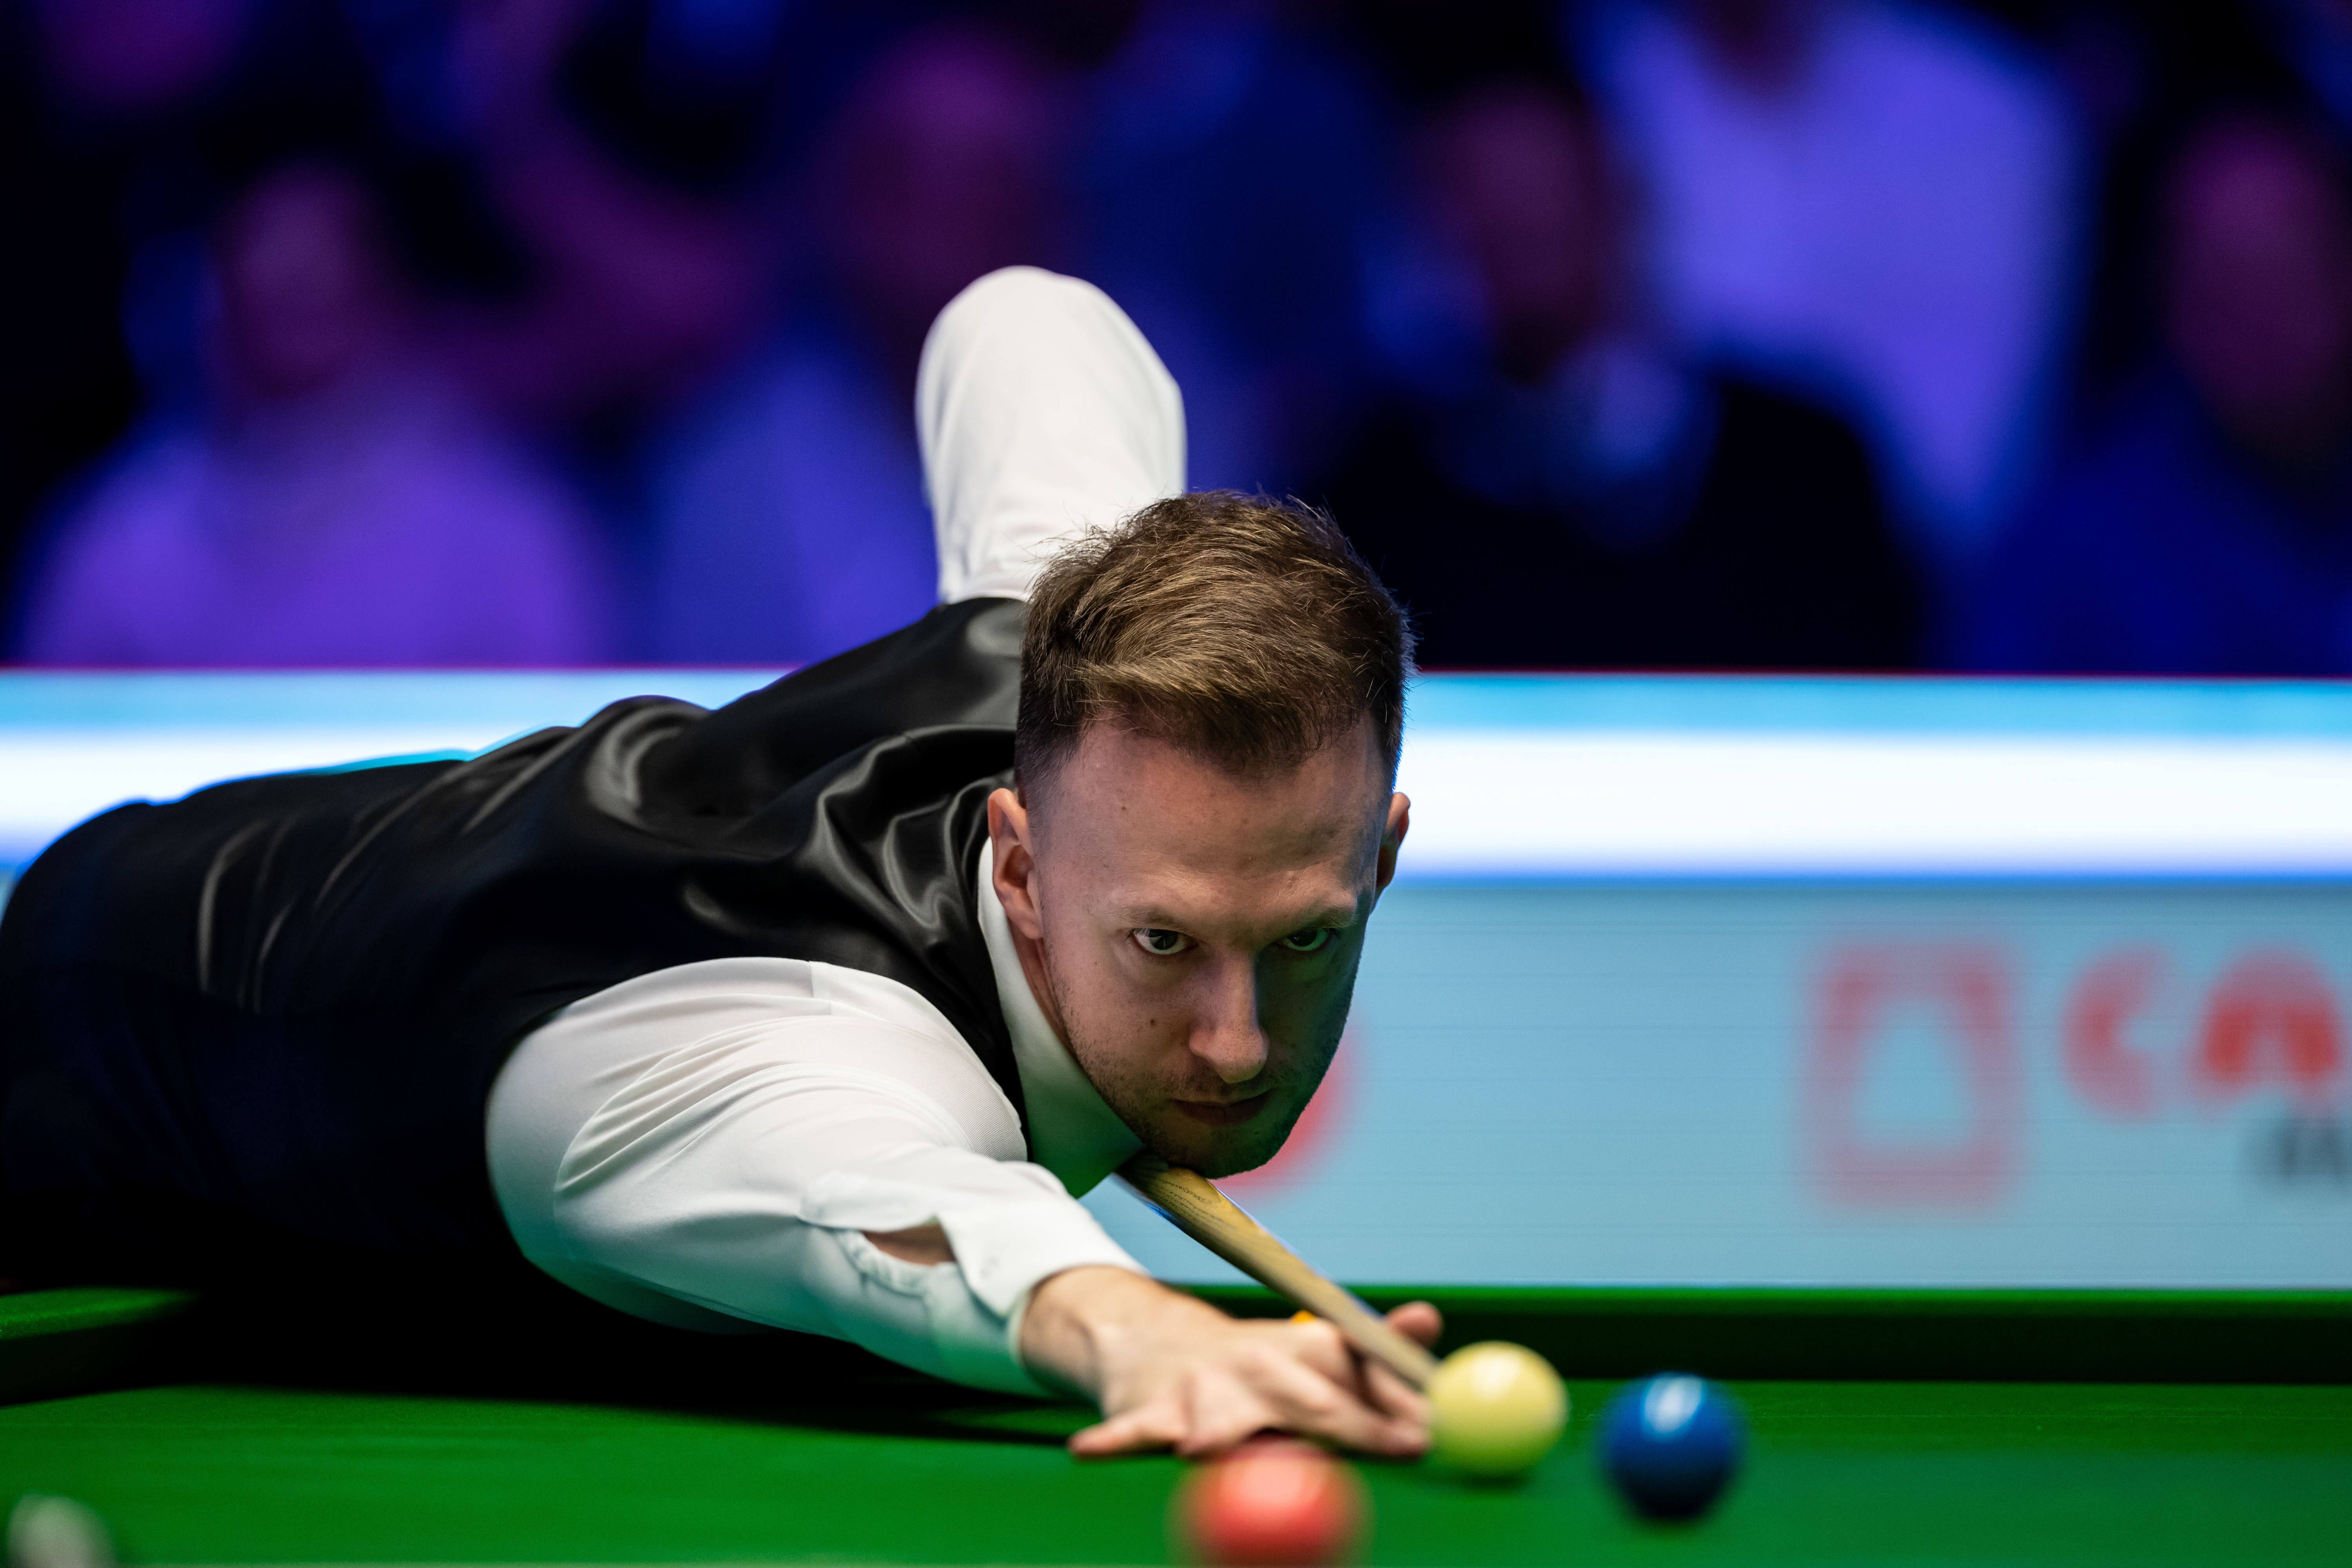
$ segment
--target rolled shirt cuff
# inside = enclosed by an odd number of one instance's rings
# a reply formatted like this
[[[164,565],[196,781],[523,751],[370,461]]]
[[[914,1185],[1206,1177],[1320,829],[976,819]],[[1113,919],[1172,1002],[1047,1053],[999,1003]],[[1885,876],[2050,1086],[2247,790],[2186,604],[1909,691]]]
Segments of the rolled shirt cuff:
[[[1148,1271],[1106,1234],[1093,1215],[1076,1201],[1066,1197],[1033,1203],[992,1205],[946,1210],[939,1217],[971,1293],[1000,1316],[1012,1317],[1017,1305],[1035,1286],[1055,1274],[1081,1266],[1104,1265],[1141,1274]]]
[[[993,1192],[964,1194],[936,1184],[909,1182],[863,1172],[834,1172],[812,1184],[800,1205],[803,1221],[829,1228],[884,1232],[935,1222],[943,1228],[971,1291],[996,1315],[1008,1316],[1023,1294],[1051,1275],[1076,1267],[1100,1263],[1139,1273],[1149,1272],[1107,1235],[1094,1216],[1045,1168],[1024,1162],[1005,1162],[994,1166],[994,1174],[1008,1179]]]
[[[1010,1163],[999,1168],[1018,1173],[1038,1188],[1035,1199],[993,1195],[983,1201],[940,1205],[937,1194],[846,1172],[818,1182],[803,1205],[803,1221],[835,1230],[858,1271],[873,1284],[919,1301],[940,1373],[968,1385],[1026,1394],[1048,1393],[1029,1374],[1019,1356],[1020,1328],[1032,1293],[1044,1280],[1073,1268],[1098,1265],[1147,1273],[1048,1173],[1032,1164]],[[863,1232],[905,1228],[934,1221],[941,1226],[955,1255],[954,1264],[918,1265],[883,1254]]]

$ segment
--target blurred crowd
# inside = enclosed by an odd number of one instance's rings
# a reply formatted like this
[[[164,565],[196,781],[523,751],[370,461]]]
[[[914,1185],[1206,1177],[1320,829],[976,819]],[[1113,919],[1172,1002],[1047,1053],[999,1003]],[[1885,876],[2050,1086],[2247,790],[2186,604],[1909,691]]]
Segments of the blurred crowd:
[[[1001,265],[1034,262],[1096,281],[1137,319],[1184,389],[1193,485],[1292,494],[1329,508],[1415,614],[1430,668],[1906,669],[2288,675],[2352,672],[2352,0],[2253,0],[2165,8],[2097,0],[0,0],[0,639],[16,663],[91,668],[803,663],[894,628],[930,604],[935,567],[910,412],[915,363],[930,318],[966,282]]]

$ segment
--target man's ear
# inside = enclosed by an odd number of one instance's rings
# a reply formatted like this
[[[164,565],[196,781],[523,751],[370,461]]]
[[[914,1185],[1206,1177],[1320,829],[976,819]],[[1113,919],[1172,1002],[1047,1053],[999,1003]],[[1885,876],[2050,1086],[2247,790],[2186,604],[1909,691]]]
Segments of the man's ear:
[[[992,849],[992,881],[1013,931],[1031,942],[1042,942],[1043,928],[1034,887],[1035,868],[1032,822],[1027,805],[1015,789],[999,788],[988,799],[988,823]]]
[[[1376,874],[1376,891],[1384,891],[1394,877],[1400,849],[1410,826],[1410,801],[1404,794],[1393,793],[1390,802],[1377,858]]]

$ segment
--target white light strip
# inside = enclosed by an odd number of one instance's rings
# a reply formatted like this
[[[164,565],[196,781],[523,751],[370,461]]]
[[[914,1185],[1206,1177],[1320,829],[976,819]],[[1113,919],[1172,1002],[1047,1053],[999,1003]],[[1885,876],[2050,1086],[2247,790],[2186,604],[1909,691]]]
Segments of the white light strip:
[[[1415,803],[1401,874],[1413,879],[1597,875],[2352,875],[2352,743],[2322,741],[1423,730],[1410,737],[1400,783]],[[330,729],[67,731],[0,729],[0,849],[29,849],[98,811],[129,799],[167,800],[225,778],[423,752],[479,749],[505,737],[474,728],[355,727]]]
[[[224,779],[346,763],[357,760],[447,750],[473,750],[495,743],[507,734],[460,727],[359,727],[327,729],[153,729],[70,731],[0,729],[0,847],[37,846],[87,817],[130,799],[169,800]]]
[[[2352,745],[2325,742],[1423,731],[1407,745],[1400,784],[1413,799],[1412,826],[1400,873],[1416,879],[1555,875],[2344,874],[2352,871]]]

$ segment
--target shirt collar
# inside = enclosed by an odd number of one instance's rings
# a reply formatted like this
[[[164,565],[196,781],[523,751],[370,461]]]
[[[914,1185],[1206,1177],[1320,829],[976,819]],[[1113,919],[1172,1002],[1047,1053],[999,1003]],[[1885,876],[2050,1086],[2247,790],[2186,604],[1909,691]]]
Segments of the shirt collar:
[[[1143,1145],[1105,1101],[1055,1031],[1031,989],[992,879],[992,843],[982,844],[977,882],[980,921],[1025,1101],[1028,1138],[1034,1161],[1054,1174],[1073,1195],[1081,1195],[1100,1183]]]

